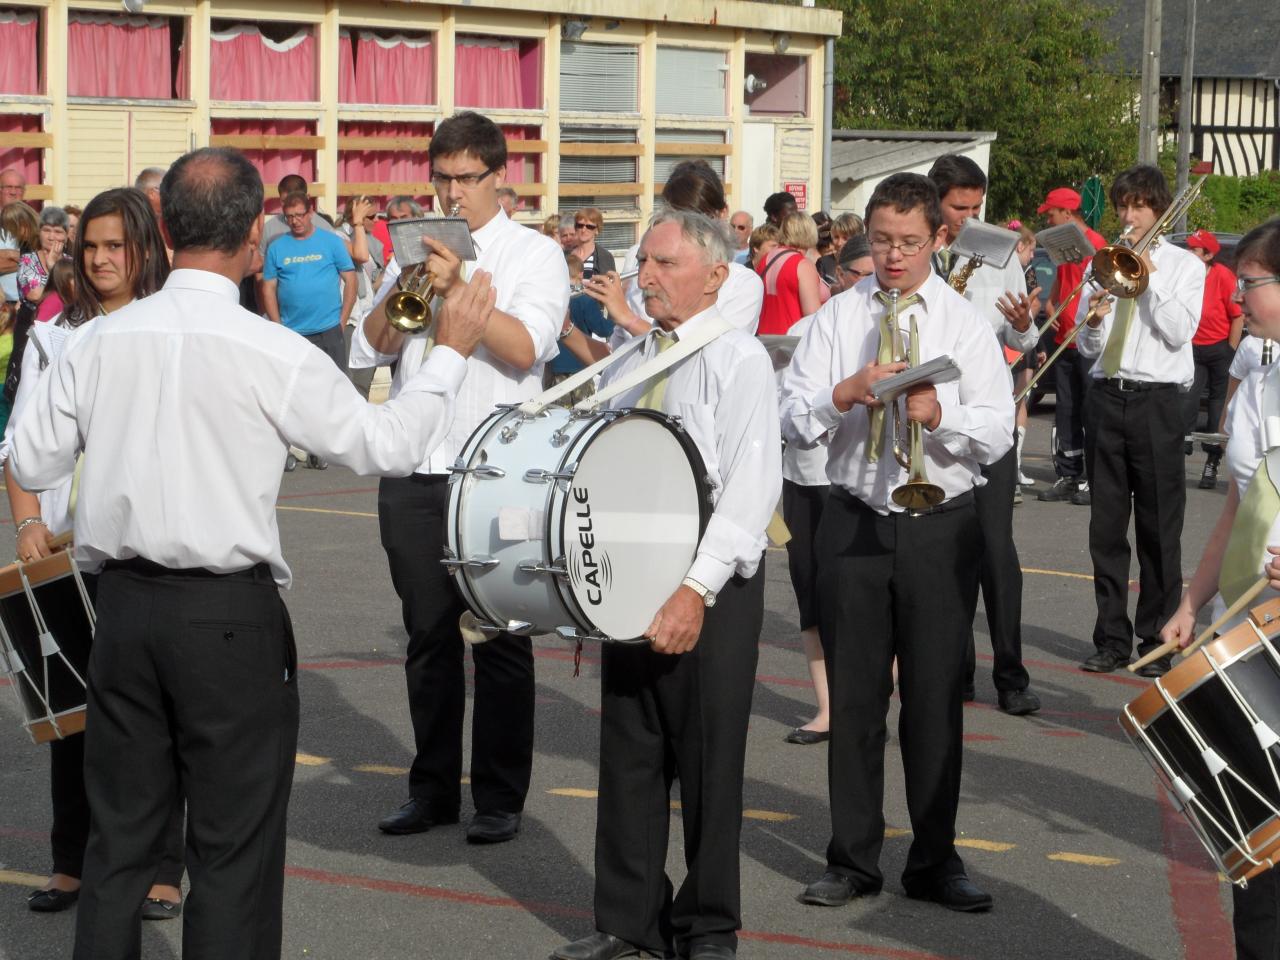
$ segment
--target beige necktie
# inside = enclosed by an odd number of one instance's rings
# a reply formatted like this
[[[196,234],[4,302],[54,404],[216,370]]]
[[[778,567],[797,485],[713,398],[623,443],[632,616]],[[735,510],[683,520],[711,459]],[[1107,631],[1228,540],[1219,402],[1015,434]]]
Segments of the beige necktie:
[[[657,410],[662,410],[665,397],[665,391],[672,367],[667,367],[649,381],[648,385],[637,403],[637,407]],[[661,354],[675,345],[677,341],[674,335],[659,331],[654,334],[657,340],[657,354]]]
[[[1134,312],[1135,298],[1122,298],[1117,302],[1115,319],[1102,355],[1102,369],[1106,378],[1114,378],[1120,370],[1127,335]]]
[[[1237,510],[1220,569],[1219,589],[1225,603],[1229,607],[1250,588],[1260,575],[1260,565],[1269,544],[1271,530],[1280,511],[1280,497],[1269,471],[1267,459],[1264,455]]]

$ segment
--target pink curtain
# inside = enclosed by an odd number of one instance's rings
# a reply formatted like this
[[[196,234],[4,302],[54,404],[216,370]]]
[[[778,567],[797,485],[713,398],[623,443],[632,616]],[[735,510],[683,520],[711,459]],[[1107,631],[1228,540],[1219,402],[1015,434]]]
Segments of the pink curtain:
[[[211,96],[214,100],[311,102],[317,99],[316,86],[315,38],[312,28],[302,28],[287,40],[276,42],[264,36],[256,26],[246,24],[212,33],[211,70]]]
[[[539,183],[540,163],[539,155],[515,153],[510,148],[514,141],[539,139],[540,130],[536,127],[506,126],[501,128],[508,142],[507,182],[512,183]]]
[[[5,148],[0,145],[0,170],[15,168],[22,173],[28,184],[42,184],[41,161],[43,151],[39,148]],[[37,116],[0,113],[0,139],[5,133],[32,132],[42,132],[42,118]]]
[[[68,28],[68,93],[72,96],[171,99],[173,95],[171,65],[169,23],[161,18],[127,17],[72,12]]]
[[[290,150],[269,149],[265,150],[243,150],[244,154],[260,171],[266,190],[268,211],[275,211],[279,205],[275,185],[287,174],[296,173],[311,183],[315,181],[316,162],[314,150]],[[211,134],[220,135],[310,136],[315,134],[314,121],[286,119],[254,120],[216,118],[211,121]]]
[[[435,69],[434,48],[428,35],[410,36],[398,34],[383,38],[372,31],[358,31],[354,54],[354,77],[352,89],[342,91],[341,102],[368,104],[426,105],[435,103]],[[343,50],[349,49],[349,45],[343,44]]]
[[[472,37],[458,37],[455,56],[455,99],[458,106],[471,107],[518,109],[525,107],[522,85],[519,44],[514,41]]]
[[[341,29],[339,43],[339,103],[346,103],[358,102],[356,98],[355,65],[351,33],[345,29]]]
[[[426,149],[388,149],[384,150],[341,150],[339,154],[339,182],[367,183],[374,182],[423,183],[429,181],[429,169]],[[340,135],[368,137],[425,137],[431,134],[432,128],[430,124],[401,123],[384,123],[376,121],[345,121],[340,123]]]
[[[38,14],[0,10],[0,94],[35,95],[39,93],[38,33]]]

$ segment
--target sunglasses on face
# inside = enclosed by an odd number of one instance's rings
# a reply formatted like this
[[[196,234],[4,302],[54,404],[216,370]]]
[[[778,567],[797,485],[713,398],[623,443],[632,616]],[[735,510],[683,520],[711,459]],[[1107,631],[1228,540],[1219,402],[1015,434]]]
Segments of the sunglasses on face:
[[[581,222],[575,222],[575,228],[579,230],[585,229],[595,232],[599,226],[593,223]]]

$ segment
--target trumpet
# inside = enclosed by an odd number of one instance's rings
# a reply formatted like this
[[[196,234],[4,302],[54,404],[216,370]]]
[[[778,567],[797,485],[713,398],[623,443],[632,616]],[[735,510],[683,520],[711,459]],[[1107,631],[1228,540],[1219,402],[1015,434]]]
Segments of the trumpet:
[[[928,481],[923,446],[923,424],[911,420],[904,430],[904,416],[902,408],[895,397],[893,452],[896,460],[908,473],[908,481],[894,489],[891,494],[894,503],[908,511],[918,511],[935,507],[945,499],[945,489]],[[904,357],[898,328],[899,290],[892,289],[887,292],[890,298],[889,313],[889,328],[893,332],[894,348],[894,362],[906,361],[912,367],[920,365],[918,327],[914,314],[910,318],[910,342]]]
[[[618,278],[620,283],[623,283],[638,276],[639,271],[638,267],[619,274]],[[570,284],[570,295],[577,295],[585,292],[585,287],[583,282]]]
[[[1090,268],[1075,289],[1062,302],[1068,303],[1091,281],[1107,292],[1108,298],[1103,303],[1109,303],[1116,299],[1136,299],[1148,288],[1150,271],[1143,257],[1147,249],[1155,246],[1163,235],[1172,229],[1176,220],[1189,209],[1198,196],[1207,177],[1203,176],[1174,199],[1168,208],[1138,242],[1130,247],[1128,239],[1131,228],[1127,228],[1116,243],[1105,246],[1094,254]],[[1043,375],[1072,343],[1088,323],[1096,317],[1098,310],[1096,306],[1064,337],[1062,342],[1014,397],[1014,404],[1020,403]],[[1043,333],[1063,309],[1061,304],[1039,332]]]
[[[400,289],[389,297],[386,304],[385,313],[388,323],[398,331],[408,334],[416,334],[430,325],[433,313],[429,301],[436,278],[425,261],[412,266],[402,274],[399,283]],[[449,213],[450,218],[458,215],[459,204],[454,204]]]

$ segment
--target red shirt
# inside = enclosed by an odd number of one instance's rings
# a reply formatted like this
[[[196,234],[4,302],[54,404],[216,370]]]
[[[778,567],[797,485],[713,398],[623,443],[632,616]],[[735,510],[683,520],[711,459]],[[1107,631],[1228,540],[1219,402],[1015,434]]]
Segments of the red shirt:
[[[759,272],[765,284],[765,294],[757,331],[758,335],[784,335],[803,315],[799,297],[798,266],[805,256],[796,250],[785,248],[774,251],[767,261],[762,262]]]
[[[1242,314],[1242,308],[1232,300],[1236,287],[1236,275],[1223,264],[1215,262],[1209,266],[1205,282],[1204,297],[1200,322],[1192,341],[1193,345],[1209,345],[1219,343],[1228,338],[1232,320]]]
[[[1064,296],[1072,291],[1080,282],[1091,261],[1086,259],[1076,263],[1064,263],[1057,268],[1057,288],[1059,296]],[[1075,318],[1080,298],[1078,293],[1067,304],[1059,316],[1059,325],[1055,335],[1055,343],[1060,345],[1075,325]],[[1107,244],[1105,239],[1091,228],[1083,226],[1085,233],[1095,252]],[[1074,341],[1070,347],[1076,347]]]
[[[392,244],[389,233],[388,222],[384,219],[377,219],[369,232],[374,237],[380,241],[383,245],[385,259],[389,261],[393,255]]]

